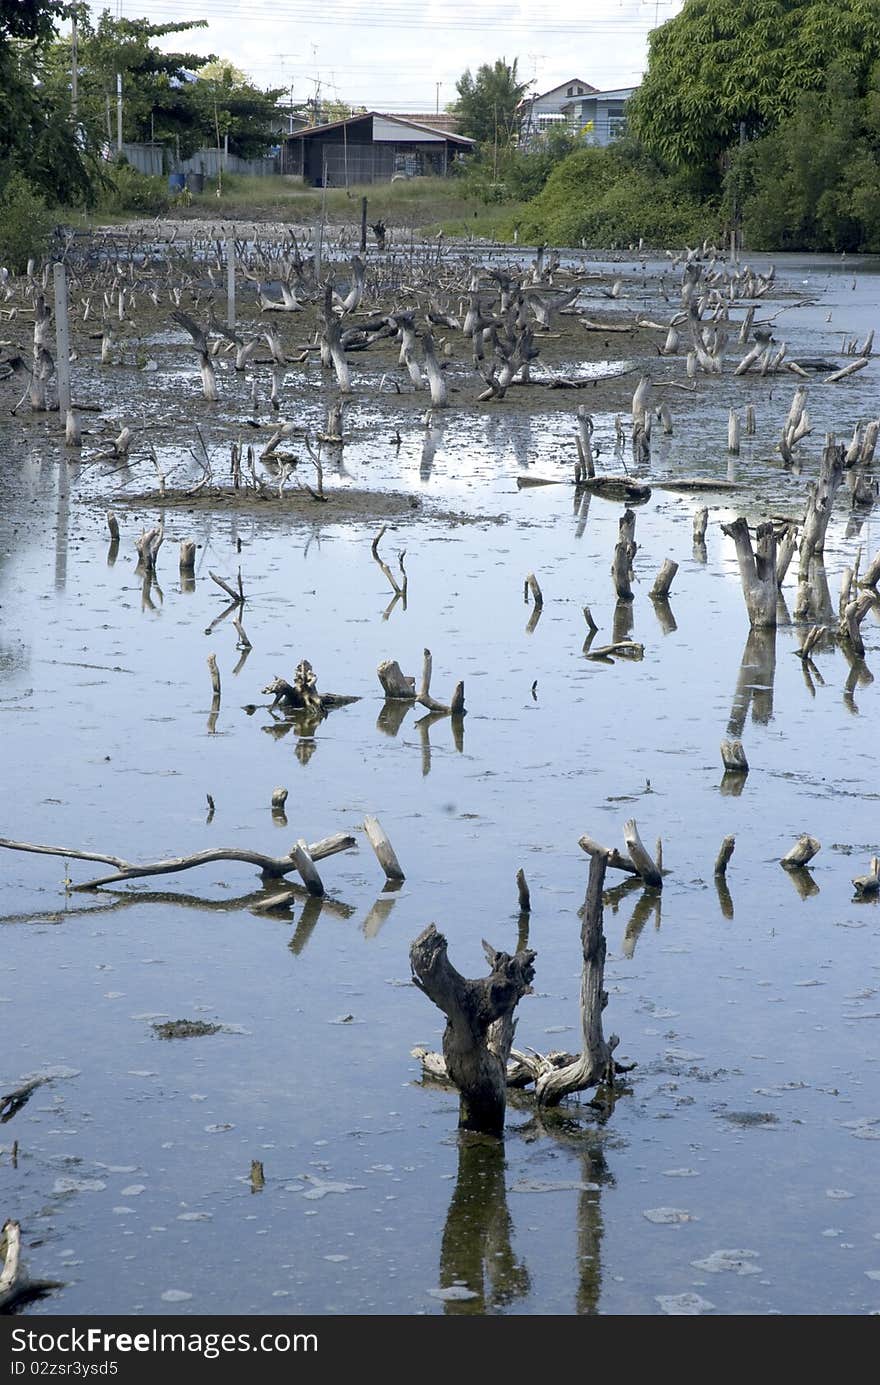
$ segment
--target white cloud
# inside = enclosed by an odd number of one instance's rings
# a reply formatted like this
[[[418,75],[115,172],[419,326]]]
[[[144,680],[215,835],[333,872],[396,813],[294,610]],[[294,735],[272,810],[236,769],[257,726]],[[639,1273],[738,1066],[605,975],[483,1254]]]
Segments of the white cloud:
[[[509,62],[516,58],[521,79],[534,81],[533,91],[543,91],[576,74],[600,88],[636,85],[645,69],[648,31],[678,13],[684,0],[593,0],[588,7],[578,0],[533,0],[533,4],[486,0],[478,8],[462,0],[427,0],[419,8],[404,0],[390,0],[378,7],[373,0],[323,0],[319,10],[310,0],[207,0],[116,0],[105,8],[126,18],[145,17],[158,24],[207,17],[210,26],[157,40],[162,49],[182,49],[229,58],[262,87],[285,87],[298,103],[314,96],[318,85],[322,95],[373,108],[428,112],[455,99],[455,82],[461,74],[502,57]]]

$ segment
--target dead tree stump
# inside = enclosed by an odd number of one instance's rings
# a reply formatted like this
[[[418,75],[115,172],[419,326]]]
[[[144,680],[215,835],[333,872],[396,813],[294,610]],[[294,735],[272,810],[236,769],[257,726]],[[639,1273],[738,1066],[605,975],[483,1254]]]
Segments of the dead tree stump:
[[[751,625],[755,627],[775,627],[777,620],[778,583],[777,576],[777,542],[773,523],[762,523],[756,529],[756,543],[753,549],[747,521],[743,516],[722,527],[722,532],[734,539],[744,597]]]
[[[568,1094],[580,1091],[613,1077],[613,1053],[619,1041],[613,1034],[607,1042],[603,1036],[602,1011],[607,1003],[607,994],[604,989],[604,966],[606,954],[606,941],[603,928],[603,891],[608,853],[596,852],[592,856],[585,900],[581,913],[582,921],[581,937],[583,956],[581,999],[583,1050],[574,1062],[560,1068],[552,1067],[540,1073],[535,1085],[536,1099],[540,1106],[556,1105]]]
[[[514,1010],[522,996],[531,993],[535,953],[529,949],[511,956],[482,943],[491,971],[489,977],[467,980],[448,961],[446,940],[431,923],[411,944],[410,957],[414,984],[443,1012],[447,1019],[442,1046],[448,1076],[460,1092],[459,1128],[497,1136],[503,1135],[506,1104],[507,1064],[515,1031]]]

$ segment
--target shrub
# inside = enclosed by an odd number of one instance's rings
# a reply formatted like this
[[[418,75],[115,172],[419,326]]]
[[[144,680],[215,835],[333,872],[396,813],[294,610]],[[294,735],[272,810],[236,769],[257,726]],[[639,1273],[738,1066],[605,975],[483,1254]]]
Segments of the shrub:
[[[56,221],[41,195],[23,175],[14,171],[8,178],[0,193],[0,263],[13,272],[22,272],[30,258],[39,259],[46,253]]]
[[[173,201],[166,182],[162,177],[145,175],[123,160],[119,160],[107,169],[98,209],[108,212],[142,212],[155,214],[167,211]]]
[[[542,193],[529,204],[519,230],[522,239],[564,245],[586,244],[604,249],[637,243],[641,239],[653,246],[687,243],[718,235],[719,216],[715,202],[701,201],[684,176],[669,173],[630,149],[592,147],[577,150],[553,170]]]

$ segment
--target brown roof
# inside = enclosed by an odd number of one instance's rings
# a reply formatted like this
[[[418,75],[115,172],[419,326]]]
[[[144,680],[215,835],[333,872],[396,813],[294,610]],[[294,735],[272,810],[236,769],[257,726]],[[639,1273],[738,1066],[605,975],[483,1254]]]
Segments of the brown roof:
[[[455,134],[459,133],[460,123],[459,117],[454,112],[442,112],[433,114],[386,112],[384,114],[415,123],[445,131]]]

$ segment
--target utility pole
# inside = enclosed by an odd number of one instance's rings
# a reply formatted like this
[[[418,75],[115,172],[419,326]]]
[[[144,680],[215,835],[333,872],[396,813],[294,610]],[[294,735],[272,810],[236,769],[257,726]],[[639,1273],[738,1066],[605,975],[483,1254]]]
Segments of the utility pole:
[[[123,124],[122,77],[121,73],[116,73],[117,91],[117,154],[121,155],[123,141],[122,134]]]
[[[436,87],[436,94],[435,113],[439,114],[439,92],[442,85],[442,81],[437,81],[435,85]]]
[[[77,125],[78,111],[78,37],[77,16],[75,12],[71,15],[71,119],[74,129]]]

